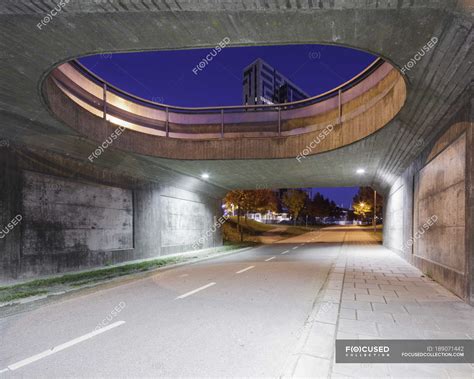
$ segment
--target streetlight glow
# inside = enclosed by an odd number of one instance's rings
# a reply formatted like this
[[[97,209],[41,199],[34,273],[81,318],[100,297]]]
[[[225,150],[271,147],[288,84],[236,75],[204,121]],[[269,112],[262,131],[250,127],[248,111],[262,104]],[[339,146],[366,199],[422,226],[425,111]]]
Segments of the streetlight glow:
[[[365,172],[365,169],[361,168],[360,168],[356,170],[356,173],[361,175],[362,174],[366,173]]]

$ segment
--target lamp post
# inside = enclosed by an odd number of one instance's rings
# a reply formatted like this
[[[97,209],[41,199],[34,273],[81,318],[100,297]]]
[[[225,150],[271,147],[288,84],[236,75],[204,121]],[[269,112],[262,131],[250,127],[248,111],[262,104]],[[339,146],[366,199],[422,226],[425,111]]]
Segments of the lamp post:
[[[377,193],[374,189],[374,201],[373,218],[373,223],[374,233],[376,233],[376,199]]]

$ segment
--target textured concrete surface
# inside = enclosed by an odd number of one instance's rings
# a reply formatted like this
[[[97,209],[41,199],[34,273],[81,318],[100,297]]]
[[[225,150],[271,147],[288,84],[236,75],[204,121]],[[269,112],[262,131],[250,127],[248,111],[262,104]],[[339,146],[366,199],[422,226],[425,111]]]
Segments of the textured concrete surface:
[[[471,294],[472,270],[470,261],[473,255],[472,242],[474,236],[472,232],[472,219],[468,211],[472,208],[473,173],[472,156],[473,145],[472,134],[473,125],[469,120],[470,107],[468,106],[451,120],[451,127],[426,148],[423,153],[411,164],[400,178],[392,187],[385,199],[384,234],[384,245],[389,248],[458,295],[469,302]],[[431,226],[429,220],[435,220]]]
[[[121,152],[107,152],[108,158],[97,162],[107,168],[109,160],[122,160],[125,154],[133,163],[132,167],[125,165],[114,170],[132,170],[136,167],[151,173],[165,169],[198,178],[203,168],[212,173],[211,182],[223,188],[271,186],[284,182],[287,186],[375,184],[379,188],[388,188],[423,148],[416,141],[430,142],[446,125],[447,117],[459,108],[455,102],[472,78],[472,9],[465,1],[398,1],[358,2],[321,0],[317,2],[287,1],[263,2],[245,1],[241,2],[225,1],[199,2],[180,0],[171,2],[145,0],[100,2],[89,0],[68,3],[59,14],[39,30],[36,26],[54,5],[52,1],[4,1],[0,4],[2,61],[0,84],[0,104],[2,123],[1,137],[11,142],[30,145],[69,154],[85,162],[90,152],[90,141],[79,136],[49,113],[41,95],[41,84],[47,73],[58,64],[72,58],[86,54],[126,51],[212,47],[224,37],[229,37],[232,46],[286,43],[323,43],[344,45],[368,51],[381,56],[400,69],[435,35],[438,43],[410,70],[406,72],[407,102],[395,119],[377,133],[347,147],[315,156],[300,164],[294,159],[280,160],[189,161],[155,160],[131,156]],[[354,171],[360,166],[365,167],[368,174],[361,178]],[[291,181],[284,178],[291,173]]]
[[[465,213],[466,179],[465,175],[466,165],[466,134],[463,134],[425,166],[419,173],[415,190],[415,205],[414,230],[423,233],[422,237],[414,240],[414,255],[420,258],[434,262],[464,274],[466,270],[465,244],[466,232]],[[430,227],[430,231],[425,233],[423,225],[434,216],[435,223]]]
[[[0,241],[0,277],[1,281],[63,272],[193,250],[193,244],[200,248],[219,246],[223,243],[219,230],[211,233],[214,224],[221,215],[220,200],[214,196],[192,191],[192,185],[188,191],[164,184],[137,180],[129,177],[110,177],[102,170],[97,170],[77,178],[66,160],[35,160],[29,164],[24,160],[33,157],[26,151],[9,152],[4,151],[0,166],[5,175],[0,176],[2,217],[2,228],[17,215],[21,215],[22,221]]]
[[[303,242],[266,245],[237,254],[166,271],[145,279],[51,304],[26,312],[0,319],[0,337],[10,343],[0,345],[0,371],[24,359],[88,333],[105,319],[105,326],[125,320],[123,325],[17,369],[3,372],[3,377],[110,377],[203,376],[318,377],[469,378],[472,373],[472,365],[428,365],[334,364],[334,338],[396,338],[473,338],[473,308],[431,280],[405,261],[373,240],[372,233],[362,228],[340,228],[307,233]],[[215,284],[181,299],[176,298],[211,283]],[[123,305],[120,312],[111,313],[119,304]],[[345,243],[350,236],[359,243]],[[329,240],[333,243],[320,243]]]
[[[21,252],[26,255],[40,255],[78,253],[82,250],[98,251],[103,250],[124,250],[133,248],[133,191],[114,187],[95,185],[63,180],[57,177],[25,171],[22,176],[23,187],[22,196],[23,215]]]

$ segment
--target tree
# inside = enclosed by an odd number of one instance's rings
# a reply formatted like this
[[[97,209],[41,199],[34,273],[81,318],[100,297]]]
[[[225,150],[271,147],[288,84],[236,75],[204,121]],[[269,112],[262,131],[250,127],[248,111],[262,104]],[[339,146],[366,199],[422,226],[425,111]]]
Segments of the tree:
[[[228,192],[224,199],[227,209],[233,209],[237,211],[237,223],[241,241],[243,241],[244,231],[240,221],[241,216],[243,215],[245,219],[245,223],[247,223],[247,212],[257,212],[264,213],[268,211],[276,211],[277,207],[277,200],[274,192],[268,189],[259,189],[257,190],[235,190]]]
[[[298,217],[299,217],[300,213],[304,207],[306,202],[307,196],[306,192],[299,190],[288,190],[283,196],[282,201],[284,205],[288,208],[288,210],[292,217],[295,225]]]
[[[360,187],[358,193],[354,196],[353,201],[353,208],[355,212],[354,204],[366,203],[370,207],[373,212],[374,200],[374,190],[370,187]],[[382,218],[383,212],[383,197],[377,192],[376,201],[376,215],[378,218]],[[357,214],[356,212],[353,213]]]
[[[274,191],[267,189],[260,189],[249,191],[249,211],[253,212],[264,213],[269,212],[267,211],[276,212],[278,203],[278,202]]]
[[[240,223],[240,218],[243,210],[246,206],[248,196],[246,192],[242,190],[234,190],[227,193],[224,199],[227,209],[231,209],[237,212],[237,226],[240,236],[240,240],[243,241],[243,229]]]
[[[372,206],[369,204],[365,202],[358,202],[360,203],[355,203],[353,204],[354,214],[360,216],[362,220],[366,220],[368,214],[372,211]]]
[[[317,192],[312,199],[307,199],[305,207],[302,211],[302,215],[311,217],[314,222],[314,218],[335,217],[339,217],[341,214],[341,209],[337,206],[335,202],[328,199],[324,197],[321,193]]]

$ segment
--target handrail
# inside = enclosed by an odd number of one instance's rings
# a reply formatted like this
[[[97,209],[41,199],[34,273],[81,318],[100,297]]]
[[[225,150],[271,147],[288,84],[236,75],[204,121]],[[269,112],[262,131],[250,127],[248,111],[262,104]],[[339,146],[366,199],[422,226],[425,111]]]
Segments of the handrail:
[[[77,69],[84,75],[98,84],[103,87],[106,86],[107,90],[114,92],[122,97],[131,99],[137,102],[151,106],[151,107],[166,110],[172,110],[185,113],[198,113],[202,112],[209,113],[230,111],[265,110],[271,110],[278,111],[282,109],[290,109],[297,108],[313,104],[335,96],[349,89],[364,79],[384,63],[383,59],[378,56],[373,62],[357,75],[338,86],[321,94],[309,98],[287,103],[270,104],[252,105],[221,106],[205,107],[183,107],[164,104],[139,97],[117,87],[101,78],[76,60],[71,61],[70,64]]]

